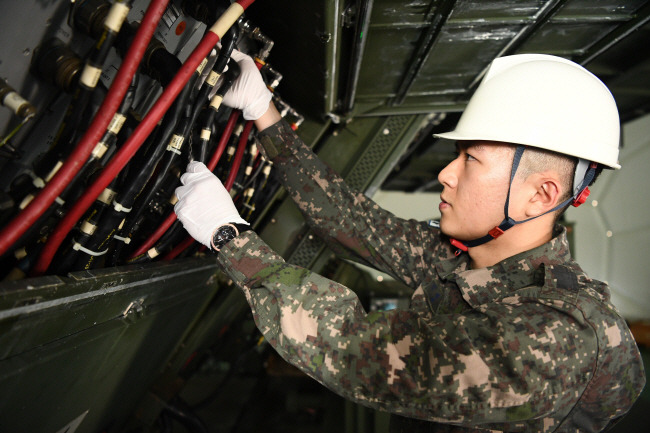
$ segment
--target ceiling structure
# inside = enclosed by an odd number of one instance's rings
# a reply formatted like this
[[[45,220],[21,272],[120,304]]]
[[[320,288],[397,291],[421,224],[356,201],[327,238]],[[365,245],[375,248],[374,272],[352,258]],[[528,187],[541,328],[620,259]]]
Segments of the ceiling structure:
[[[500,56],[521,53],[545,53],[565,57],[583,65],[606,82],[617,102],[622,121],[628,121],[650,111],[650,0],[521,0],[499,1],[473,0],[364,0],[352,1],[322,0],[296,3],[291,1],[257,2],[251,12],[275,41],[276,46],[271,59],[285,74],[287,84],[279,88],[286,98],[314,118],[330,118],[336,123],[345,123],[360,117],[432,113],[431,122],[411,145],[384,184],[383,189],[437,191],[437,172],[451,159],[451,146],[433,139],[430,133],[452,127],[493,59]]]

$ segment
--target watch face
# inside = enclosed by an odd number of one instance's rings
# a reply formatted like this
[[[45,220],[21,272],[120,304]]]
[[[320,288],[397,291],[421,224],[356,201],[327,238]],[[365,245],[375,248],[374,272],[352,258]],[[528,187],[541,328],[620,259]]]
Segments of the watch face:
[[[212,243],[213,248],[218,251],[222,247],[229,241],[235,238],[238,234],[237,229],[232,225],[228,224],[220,227],[216,230],[213,236]]]

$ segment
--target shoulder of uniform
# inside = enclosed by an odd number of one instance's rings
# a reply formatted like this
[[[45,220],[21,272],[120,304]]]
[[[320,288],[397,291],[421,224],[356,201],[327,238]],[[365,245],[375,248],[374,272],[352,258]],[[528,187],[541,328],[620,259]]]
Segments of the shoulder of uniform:
[[[545,265],[544,270],[544,283],[541,295],[546,297],[559,298],[570,301],[572,303],[577,303],[580,296],[583,304],[588,298],[616,312],[615,307],[610,303],[611,294],[607,283],[590,278],[574,261],[573,263],[558,265]]]

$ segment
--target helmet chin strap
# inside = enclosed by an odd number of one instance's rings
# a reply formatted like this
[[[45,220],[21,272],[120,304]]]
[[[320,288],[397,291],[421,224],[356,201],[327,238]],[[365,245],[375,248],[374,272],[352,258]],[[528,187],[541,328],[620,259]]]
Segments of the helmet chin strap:
[[[452,238],[450,240],[451,244],[457,248],[456,255],[468,251],[468,248],[479,246],[499,237],[507,230],[515,226],[556,211],[571,203],[573,206],[577,207],[585,202],[590,193],[588,186],[594,178],[597,164],[583,159],[579,159],[576,169],[574,179],[574,195],[545,213],[520,221],[516,221],[509,217],[508,213],[510,194],[513,181],[526,146],[520,145],[516,149],[512,166],[507,196],[504,208],[505,218],[500,224],[489,231],[485,236],[475,239],[467,241],[462,241]]]

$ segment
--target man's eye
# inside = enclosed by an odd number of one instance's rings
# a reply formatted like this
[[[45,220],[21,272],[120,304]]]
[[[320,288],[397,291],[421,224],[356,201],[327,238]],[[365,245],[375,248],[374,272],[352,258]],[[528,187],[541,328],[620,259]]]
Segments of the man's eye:
[[[467,153],[465,155],[467,161],[475,160],[475,158],[471,155]]]

